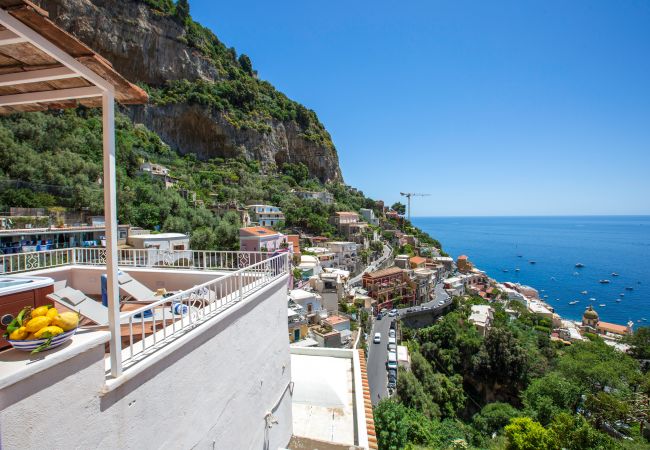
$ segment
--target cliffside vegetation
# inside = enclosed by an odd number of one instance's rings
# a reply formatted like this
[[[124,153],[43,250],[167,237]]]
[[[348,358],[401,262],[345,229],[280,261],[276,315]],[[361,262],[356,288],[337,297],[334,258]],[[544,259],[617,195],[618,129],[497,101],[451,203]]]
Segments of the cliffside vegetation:
[[[215,35],[211,30],[192,20],[187,1],[181,1],[175,4],[170,0],[144,0],[148,5],[160,14],[173,17],[183,24],[185,31],[184,39],[187,44],[209,58],[218,70],[220,79],[212,81],[206,80],[175,80],[167,82],[164,86],[144,86],[149,93],[154,104],[161,105],[183,102],[211,107],[224,113],[228,121],[237,128],[242,129],[248,128],[263,132],[271,132],[270,120],[287,121],[295,121],[301,129],[303,137],[327,148],[334,149],[331,137],[313,111],[290,99],[275,89],[268,81],[259,80],[249,57],[244,54],[238,56],[234,48],[227,48]]]
[[[284,164],[277,174],[268,175],[261,172],[259,162],[240,159],[215,159],[201,162],[191,155],[181,156],[164,143],[156,134],[140,125],[134,125],[126,116],[118,114],[116,119],[117,151],[118,213],[120,222],[153,229],[191,233],[193,238],[192,247],[198,249],[216,248],[231,249],[238,247],[239,217],[234,212],[218,218],[208,208],[214,203],[235,202],[241,204],[263,202],[279,205],[286,214],[285,228],[298,226],[316,234],[334,235],[335,231],[327,220],[335,210],[353,210],[374,206],[374,201],[341,184],[322,184],[310,174],[304,164]],[[9,207],[64,207],[101,215],[103,210],[101,117],[98,110],[80,109],[59,112],[19,114],[0,118],[0,211],[7,211]],[[169,168],[176,185],[166,190],[163,182],[138,172],[140,165],[146,161],[158,163]],[[291,193],[291,189],[328,190],[334,194],[336,205],[326,205],[316,200],[302,200]],[[193,201],[191,193],[195,193],[197,202]]]
[[[650,395],[650,373],[644,373],[638,360],[607,345],[597,336],[593,341],[578,342],[568,347],[550,341],[548,332],[539,330],[538,318],[522,310],[518,319],[510,320],[502,307],[496,305],[493,327],[482,337],[468,320],[471,304],[483,302],[479,297],[464,303],[433,326],[417,330],[404,329],[411,353],[411,372],[400,370],[396,399],[382,401],[374,412],[381,449],[418,448],[443,449],[447,448],[532,449],[633,449],[650,448],[647,440],[641,436],[640,430],[643,414],[635,404],[636,399]],[[638,345],[647,347],[647,342],[643,340]]]

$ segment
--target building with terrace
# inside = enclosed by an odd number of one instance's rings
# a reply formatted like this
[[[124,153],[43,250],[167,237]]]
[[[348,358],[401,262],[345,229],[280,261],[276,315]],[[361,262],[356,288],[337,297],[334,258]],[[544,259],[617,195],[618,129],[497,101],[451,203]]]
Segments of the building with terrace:
[[[249,210],[252,222],[256,223],[260,226],[267,227],[273,227],[284,221],[285,217],[280,208],[275,206],[269,205],[256,204],[254,205],[248,205],[247,208]]]
[[[288,248],[288,244],[286,236],[269,228],[258,226],[254,226],[252,227],[248,227],[240,228],[240,249],[244,251],[258,251],[273,252],[284,248]]]
[[[299,198],[306,200],[317,200],[329,205],[334,203],[334,197],[332,193],[325,191],[306,191],[294,190],[293,193]]]
[[[414,304],[416,297],[416,286],[409,276],[407,271],[397,267],[391,267],[386,269],[365,273],[362,278],[362,283],[363,287],[373,299],[377,300],[377,309],[391,308],[396,304]]]

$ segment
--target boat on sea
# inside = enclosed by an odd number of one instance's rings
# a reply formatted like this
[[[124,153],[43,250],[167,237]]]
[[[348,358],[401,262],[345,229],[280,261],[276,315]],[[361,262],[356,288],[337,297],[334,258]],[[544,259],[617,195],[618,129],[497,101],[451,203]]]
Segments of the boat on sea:
[[[600,307],[606,307],[606,304],[599,304]]]
[[[611,275],[614,277],[620,276],[619,275],[619,274],[615,272],[614,271]]]
[[[544,298],[548,298],[548,295],[544,295],[543,299]]]
[[[597,299],[592,297],[589,299],[589,300],[593,302],[594,301]]]
[[[536,264],[536,261],[532,260],[528,262],[531,264]]]
[[[575,266],[577,268],[583,268],[585,267],[584,264],[580,263],[576,263]]]
[[[502,272],[506,273],[510,271],[507,269],[502,269]]]
[[[522,255],[517,255],[518,258],[522,258],[524,256]]]
[[[633,287],[626,287],[625,289],[628,291],[632,291],[633,289]]]
[[[618,298],[620,299],[616,299],[617,304],[619,301],[620,303],[622,299]]]
[[[646,321],[648,320],[645,318],[640,319],[645,322]]]
[[[569,302],[570,305],[574,305],[580,302],[578,301],[580,300],[576,300]]]
[[[583,295],[587,295],[588,293],[588,291],[584,290],[585,291],[581,291],[582,296]]]
[[[609,284],[610,282],[610,280],[606,279],[603,279],[599,280],[599,283],[604,284]]]
[[[624,293],[620,293],[619,295],[620,297],[624,297],[626,295]]]
[[[517,268],[516,267],[515,272],[519,272],[520,270],[521,269]]]

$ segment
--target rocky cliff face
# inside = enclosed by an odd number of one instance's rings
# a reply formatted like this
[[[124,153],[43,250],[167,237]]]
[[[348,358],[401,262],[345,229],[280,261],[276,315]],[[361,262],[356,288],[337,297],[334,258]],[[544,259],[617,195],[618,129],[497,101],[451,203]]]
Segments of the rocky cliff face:
[[[218,81],[221,73],[214,63],[199,51],[186,44],[185,29],[177,19],[156,12],[140,0],[37,0],[37,4],[49,12],[51,19],[76,36],[112,63],[117,70],[133,82],[141,82],[153,86],[161,86],[169,80],[198,80]],[[194,104],[176,103],[163,106],[149,105],[128,108],[127,113],[136,121],[142,123],[159,134],[170,145],[182,153],[194,153],[201,158],[242,156],[258,160],[267,168],[287,162],[303,163],[322,181],[342,180],[336,150],[313,142],[305,138],[297,122],[268,119],[269,132],[237,128],[227,121],[223,113],[212,108]]]

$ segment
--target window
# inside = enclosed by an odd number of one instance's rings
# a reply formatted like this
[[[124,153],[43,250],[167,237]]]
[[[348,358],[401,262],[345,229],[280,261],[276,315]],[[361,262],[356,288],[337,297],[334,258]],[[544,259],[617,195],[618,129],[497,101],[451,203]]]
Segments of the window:
[[[173,246],[173,250],[185,250],[185,248],[184,244],[179,244],[181,245],[175,245]]]

